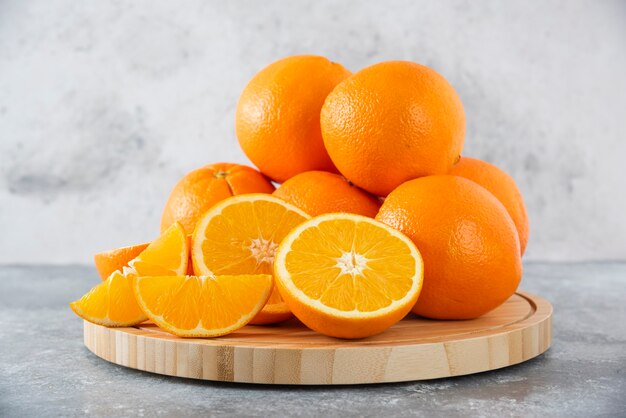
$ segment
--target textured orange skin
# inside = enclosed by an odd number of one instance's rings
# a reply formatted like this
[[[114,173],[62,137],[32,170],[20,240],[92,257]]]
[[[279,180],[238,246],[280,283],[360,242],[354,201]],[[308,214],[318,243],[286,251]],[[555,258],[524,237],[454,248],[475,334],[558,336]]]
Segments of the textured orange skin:
[[[303,55],[284,58],[269,65],[256,74],[242,92],[236,111],[236,133],[241,147],[250,160],[266,175],[276,181],[281,183],[301,172],[315,170],[337,172],[324,147],[320,127],[320,110],[328,93],[340,82],[352,73],[340,65],[320,56]]]
[[[337,86],[327,97],[321,112],[321,127],[325,146],[332,160],[340,172],[350,181],[373,194],[385,196],[402,183],[418,177],[436,174],[446,174],[458,158],[462,150],[465,136],[465,113],[460,99],[450,84],[433,69],[408,61],[390,61],[373,65],[356,73]]]
[[[401,231],[411,238],[421,252],[424,262],[424,282],[420,296],[412,311],[419,315],[437,319],[469,319],[478,317],[499,306],[514,293],[521,279],[522,269],[518,234],[514,224],[503,205],[489,192],[480,185],[461,177],[445,175],[425,177],[406,182],[388,195],[378,214],[376,219]]]
[[[496,166],[481,160],[468,157],[462,157],[460,161],[452,168],[449,174],[463,177],[473,181],[484,187],[489,191],[504,205],[516,226],[520,241],[521,254],[523,255],[527,245],[529,233],[529,223],[526,209],[522,195],[517,186],[513,178]]]
[[[144,243],[131,246],[118,248],[111,250],[98,253],[94,255],[94,260],[95,266],[102,280],[105,280],[115,271],[121,270],[125,266],[127,266],[129,262],[138,256],[150,243]]]
[[[180,222],[187,233],[193,233],[198,218],[212,206],[222,200],[230,196],[251,193],[272,193],[275,189],[269,180],[256,170],[247,166],[229,163],[215,163],[192,171],[185,175],[176,185],[172,191],[165,206],[161,221],[161,228],[162,232],[176,221]]]
[[[277,285],[283,298],[286,302],[290,309],[298,319],[308,327],[317,332],[326,335],[338,338],[349,339],[355,339],[369,337],[383,332],[406,316],[410,311],[412,306],[418,298],[419,294],[400,307],[396,310],[382,317],[376,318],[345,318],[335,317],[321,313],[301,302],[290,294],[279,280],[275,280]]]
[[[288,180],[275,190],[273,195],[282,199],[301,209],[312,216],[322,215],[320,214],[341,212],[358,214],[373,218],[377,213],[381,204],[378,198],[351,184],[340,175],[321,171],[309,171],[297,175]]]

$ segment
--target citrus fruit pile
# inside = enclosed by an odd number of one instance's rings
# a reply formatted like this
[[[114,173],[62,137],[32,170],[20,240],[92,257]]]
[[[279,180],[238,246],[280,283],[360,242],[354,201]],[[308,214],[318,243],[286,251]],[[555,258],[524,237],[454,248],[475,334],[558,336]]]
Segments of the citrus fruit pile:
[[[411,312],[432,319],[469,319],[481,316],[505,302],[516,290],[522,275],[522,258],[528,239],[528,219],[521,194],[512,178],[494,165],[461,155],[465,137],[465,112],[454,88],[435,70],[409,61],[378,62],[353,74],[341,65],[315,55],[286,57],[260,70],[243,90],[236,111],[236,135],[245,154],[259,169],[231,163],[214,163],[189,172],[174,187],[162,213],[160,236],[153,241],[96,254],[95,265],[103,281],[70,306],[82,319],[106,326],[131,326],[149,320],[170,333],[183,337],[216,337],[230,333],[248,324],[278,324],[294,317],[313,330],[337,338],[362,338],[382,332]]]

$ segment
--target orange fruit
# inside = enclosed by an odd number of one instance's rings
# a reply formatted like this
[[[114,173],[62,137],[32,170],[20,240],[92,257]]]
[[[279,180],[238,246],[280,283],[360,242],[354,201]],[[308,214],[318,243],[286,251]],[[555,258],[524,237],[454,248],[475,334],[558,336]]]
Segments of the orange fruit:
[[[372,217],[376,215],[381,204],[378,198],[353,185],[340,175],[321,171],[307,171],[299,174],[289,179],[274,191],[273,195],[282,199],[298,207],[310,215],[315,216],[327,213],[340,212],[352,213]]]
[[[418,298],[422,285],[423,267],[420,253],[410,239],[394,229],[367,217],[351,214],[326,214],[311,219],[294,228],[280,244],[276,257],[274,269],[276,282],[281,294],[296,317],[311,329],[326,335],[342,338],[361,338],[380,333],[404,317],[411,309]]]
[[[118,248],[98,253],[94,255],[94,260],[95,266],[100,276],[103,280],[107,279],[114,271],[121,271],[123,267],[127,266],[129,262],[139,255],[142,251],[146,249],[150,243],[140,244]]]
[[[521,254],[523,255],[527,246],[529,231],[528,216],[522,195],[517,186],[513,178],[496,166],[481,160],[468,157],[462,157],[458,163],[454,165],[449,174],[463,177],[473,181],[484,187],[494,195],[504,206],[513,220],[517,229],[520,241]]]
[[[351,74],[346,68],[321,56],[303,55],[284,58],[269,65],[256,74],[242,92],[236,111],[236,133],[241,147],[250,160],[266,175],[278,182],[283,182],[301,172],[313,170],[336,171],[324,147],[320,129],[320,110],[328,93],[340,82]]]
[[[432,69],[415,63],[403,61],[390,61],[376,64],[361,70],[339,84],[327,97],[321,112],[321,127],[325,146],[333,162],[341,173],[349,180],[360,187],[376,195],[385,196],[405,181],[423,176],[447,173],[459,157],[463,147],[465,132],[465,116],[461,100],[453,88],[442,76]]]
[[[187,174],[176,184],[167,201],[161,219],[161,231],[165,230],[176,221],[180,222],[186,231],[193,232],[197,220],[205,211],[218,202],[230,196],[249,193],[270,193],[274,192],[274,187],[269,180],[256,170],[247,166],[229,163],[215,163],[192,171]]]
[[[119,271],[114,271],[106,280],[94,287],[80,299],[71,303],[70,306],[75,313],[82,318],[90,322],[110,327],[116,327],[131,326],[145,321],[147,318],[136,302],[130,284],[130,280]]]
[[[228,334],[246,325],[264,306],[271,292],[273,280],[271,275],[239,275],[235,276],[182,276],[138,277],[134,283],[134,290],[137,302],[150,319],[162,329],[181,337],[215,337]]]
[[[195,274],[204,275],[272,274],[274,257],[278,245],[289,231],[309,217],[306,213],[294,206],[270,195],[262,194],[250,194],[237,196],[226,199],[214,206],[201,217],[193,234],[191,251]],[[293,317],[277,290],[273,289],[266,305],[250,323],[263,324],[280,322]]]
[[[123,270],[126,275],[131,274],[139,277],[144,276],[183,275],[188,271],[189,253],[189,249],[190,239],[180,222],[176,222],[168,228],[155,240],[137,257],[128,263],[130,267]]]
[[[139,276],[164,275],[181,275],[187,271],[188,255],[188,239],[184,230],[180,224],[176,222],[154,241],[121,271],[115,271],[104,281],[94,287],[80,299],[71,303],[70,306],[78,316],[90,322],[111,327],[131,326],[148,319],[138,305],[133,294],[131,283]]]
[[[406,182],[388,195],[376,218],[408,235],[420,250],[424,261],[424,283],[421,295],[413,310],[418,315],[439,319],[465,319],[476,318],[497,307],[509,298],[516,290],[521,278],[522,268],[518,235],[514,224],[503,205],[487,190],[475,183],[462,177],[444,175],[425,177]]]

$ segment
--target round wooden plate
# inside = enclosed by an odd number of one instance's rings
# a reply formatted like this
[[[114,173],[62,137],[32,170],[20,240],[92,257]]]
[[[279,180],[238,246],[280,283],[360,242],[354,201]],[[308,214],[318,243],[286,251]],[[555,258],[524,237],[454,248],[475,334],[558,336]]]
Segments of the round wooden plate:
[[[552,307],[547,300],[520,291],[498,308],[478,319],[462,321],[439,321],[422,319],[412,314],[380,335],[358,340],[341,340],[317,334],[295,320],[276,326],[247,326],[237,332],[224,337],[209,339],[183,339],[170,335],[148,322],[129,328],[108,328],[84,321],[84,342],[88,349],[100,357],[113,363],[136,369],[173,376],[220,381],[272,384],[357,384],[408,381],[439,378],[482,372],[500,368],[526,361],[546,351],[551,345],[551,323]]]

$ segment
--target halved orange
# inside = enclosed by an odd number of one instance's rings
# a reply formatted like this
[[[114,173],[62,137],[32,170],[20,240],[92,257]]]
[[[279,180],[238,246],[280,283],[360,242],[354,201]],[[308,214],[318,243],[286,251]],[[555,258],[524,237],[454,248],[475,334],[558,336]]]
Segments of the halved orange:
[[[180,223],[176,223],[169,228],[126,266],[120,271],[115,271],[104,281],[93,288],[79,300],[72,302],[70,306],[78,316],[86,320],[98,324],[108,326],[130,326],[145,321],[147,317],[138,306],[133,294],[131,283],[137,276],[156,275],[177,275],[186,274],[189,255],[188,238]]]
[[[275,258],[275,280],[281,294],[296,317],[310,328],[326,335],[342,338],[361,338],[380,333],[403,318],[415,304],[421,290],[423,278],[423,263],[419,251],[410,239],[398,231],[371,218],[350,214],[337,213],[318,216],[299,225],[287,235],[280,245]]]
[[[272,274],[275,251],[281,241],[291,229],[310,217],[300,209],[275,197],[265,194],[245,194],[225,199],[208,210],[199,220],[193,235],[191,251],[195,275],[204,275]],[[273,289],[267,305],[263,309],[250,323],[255,324],[263,324],[280,322],[289,319],[292,315],[277,290]]]
[[[140,244],[118,248],[98,253],[94,255],[94,260],[95,266],[102,280],[106,280],[113,272],[122,270],[131,261],[147,248],[150,243],[143,243]]]
[[[144,313],[162,329],[181,337],[215,337],[228,334],[246,325],[263,307],[267,301],[273,285],[272,275],[262,274],[260,275],[182,276],[140,277],[134,281],[134,290],[137,301]]]

